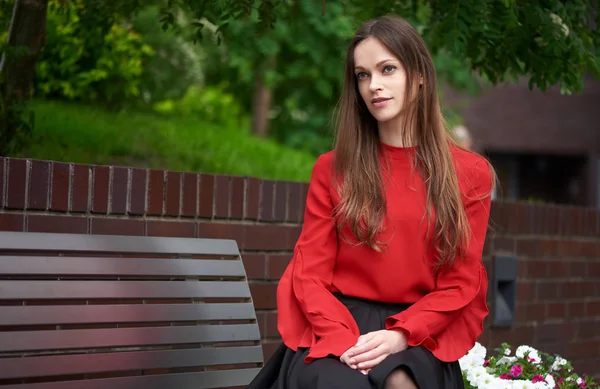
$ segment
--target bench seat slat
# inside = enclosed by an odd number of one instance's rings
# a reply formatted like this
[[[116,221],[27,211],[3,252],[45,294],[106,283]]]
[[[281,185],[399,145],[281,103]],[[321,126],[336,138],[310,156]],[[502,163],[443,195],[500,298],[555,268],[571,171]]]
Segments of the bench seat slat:
[[[223,364],[263,363],[262,350],[260,346],[250,346],[248,347],[227,347],[175,350],[159,350],[136,352],[104,353],[69,355],[60,355],[33,357],[2,358],[0,365],[0,379],[13,379],[27,377],[44,377],[66,375],[89,374],[104,372],[113,372],[200,366],[211,366]]]
[[[136,347],[143,346],[194,343],[221,342],[260,341],[260,334],[256,324],[233,324],[225,325],[176,326],[165,327],[90,329],[66,330],[28,331],[0,332],[0,352],[51,350],[114,347]]]
[[[0,297],[5,300],[48,299],[154,299],[199,298],[250,298],[250,291],[247,283],[242,281],[107,281],[59,281],[20,280],[16,281],[0,281]]]
[[[132,377],[113,378],[57,382],[22,384],[2,386],[3,389],[104,389],[108,388],[113,389],[164,389],[168,388],[185,389],[211,389],[241,386],[246,386],[258,373],[260,369],[254,368],[228,371],[228,370],[193,373],[153,375]]]
[[[212,303],[210,304],[144,304],[132,305],[126,304],[118,305],[32,306],[0,306],[0,326],[37,325],[56,325],[94,323],[173,322],[182,321],[235,320],[250,320],[255,319],[253,303],[240,303],[222,304]]]
[[[195,277],[200,276],[212,276],[245,277],[245,271],[242,261],[226,260],[213,260],[157,258],[72,257],[24,256],[2,256],[0,260],[1,273],[6,276],[41,275],[72,276],[160,276],[164,277],[177,276]]]
[[[221,239],[205,239],[125,236],[117,235],[96,235],[23,232],[1,232],[0,237],[0,246],[3,250],[14,251],[43,251],[66,252],[79,251],[88,252],[117,253],[141,253],[164,254],[197,255],[218,255],[235,256],[240,254],[235,240]]]

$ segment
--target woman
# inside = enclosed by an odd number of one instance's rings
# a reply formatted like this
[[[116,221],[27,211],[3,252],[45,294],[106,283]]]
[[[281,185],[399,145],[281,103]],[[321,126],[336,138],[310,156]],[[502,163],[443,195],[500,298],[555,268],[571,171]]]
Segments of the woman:
[[[291,261],[278,286],[278,327],[283,344],[248,388],[307,389],[339,389],[463,388],[463,383],[458,360],[472,347],[483,329],[483,321],[488,312],[486,304],[487,278],[481,259],[488,221],[494,172],[485,159],[455,145],[445,129],[437,97],[435,72],[432,59],[422,39],[409,23],[397,17],[384,17],[368,22],[358,30],[348,49],[343,92],[338,113],[338,130],[335,150],[320,156],[314,166],[306,202],[304,225]]]

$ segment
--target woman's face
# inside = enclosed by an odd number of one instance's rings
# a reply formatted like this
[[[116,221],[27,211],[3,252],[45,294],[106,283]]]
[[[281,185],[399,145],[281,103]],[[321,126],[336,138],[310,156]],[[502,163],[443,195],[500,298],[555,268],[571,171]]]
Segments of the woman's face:
[[[368,37],[360,42],[355,48],[354,52],[355,74],[360,95],[374,118],[381,124],[400,117],[404,104],[407,78],[406,73],[400,61],[376,38]]]

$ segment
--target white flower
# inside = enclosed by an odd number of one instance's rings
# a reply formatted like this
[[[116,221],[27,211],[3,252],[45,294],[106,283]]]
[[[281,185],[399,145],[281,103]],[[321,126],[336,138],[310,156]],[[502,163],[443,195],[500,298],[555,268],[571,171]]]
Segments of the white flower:
[[[531,347],[526,345],[523,345],[518,347],[515,353],[516,356],[520,358],[525,358],[526,355],[530,361],[531,360],[532,363],[537,364],[541,362],[541,359],[537,350]]]
[[[504,354],[507,356],[511,354],[511,352],[510,348],[508,348],[504,350]]]
[[[577,378],[576,382],[578,385],[582,384],[583,380],[580,376],[579,378]]]
[[[554,388],[556,384],[554,378],[551,374],[547,374],[549,375],[546,375],[545,380],[549,388]]]
[[[557,356],[551,367],[553,371],[556,371],[561,369],[561,367],[567,364],[567,360],[563,358]]]
[[[523,380],[515,380],[517,381],[513,381],[512,389],[532,389],[536,388],[532,382]]]

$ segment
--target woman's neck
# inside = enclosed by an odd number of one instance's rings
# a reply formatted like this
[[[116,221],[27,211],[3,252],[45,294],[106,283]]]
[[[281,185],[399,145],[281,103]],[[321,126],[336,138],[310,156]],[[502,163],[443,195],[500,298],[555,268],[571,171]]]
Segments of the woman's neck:
[[[408,134],[406,137],[404,133],[405,129],[405,124],[401,117],[400,117],[384,122],[378,122],[378,128],[380,141],[391,146],[398,147],[411,147],[415,145],[414,137],[413,137]]]

